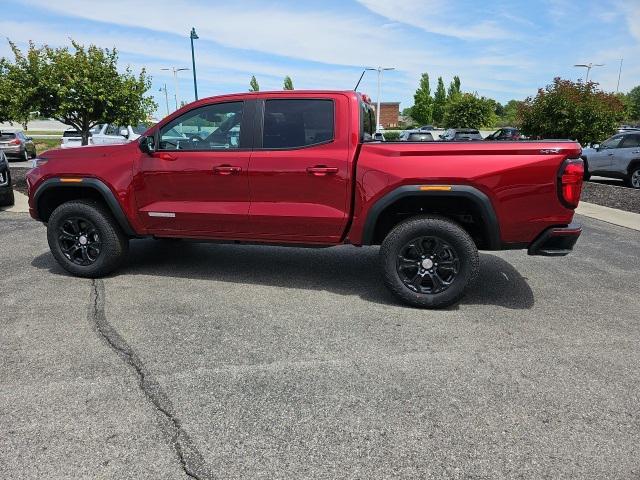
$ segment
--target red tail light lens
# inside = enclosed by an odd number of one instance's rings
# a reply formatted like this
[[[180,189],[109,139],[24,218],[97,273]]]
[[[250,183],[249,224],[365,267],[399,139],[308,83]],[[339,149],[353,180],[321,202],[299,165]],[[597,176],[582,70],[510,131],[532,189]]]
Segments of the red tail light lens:
[[[561,202],[568,208],[575,209],[578,205],[580,199],[584,174],[584,167],[582,159],[569,159],[564,162],[559,173],[559,197]]]
[[[11,140],[9,143],[8,141],[9,145],[20,145],[21,143],[21,141],[20,140],[16,138],[17,139]]]

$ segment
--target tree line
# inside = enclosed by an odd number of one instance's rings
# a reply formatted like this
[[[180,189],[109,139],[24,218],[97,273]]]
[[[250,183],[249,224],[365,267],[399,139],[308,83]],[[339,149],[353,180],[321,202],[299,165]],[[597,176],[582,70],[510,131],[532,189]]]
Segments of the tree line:
[[[555,78],[551,84],[539,89],[536,95],[528,97],[524,101],[512,100],[505,105],[493,99],[462,91],[460,78],[455,75],[446,90],[442,77],[438,77],[436,90],[432,97],[428,73],[423,73],[414,96],[414,105],[403,110],[403,114],[419,125],[432,124],[446,128],[494,128],[498,126],[519,126],[524,134],[536,138],[568,138],[577,140],[584,144],[603,140],[615,132],[621,122],[640,123],[640,85],[625,94],[615,94],[602,91],[595,82],[577,82]]]

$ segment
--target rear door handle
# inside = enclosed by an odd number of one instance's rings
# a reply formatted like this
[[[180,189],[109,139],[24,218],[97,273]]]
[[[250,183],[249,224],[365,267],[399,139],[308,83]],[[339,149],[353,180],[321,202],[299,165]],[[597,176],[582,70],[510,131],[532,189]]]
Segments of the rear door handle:
[[[237,166],[227,165],[221,165],[220,166],[216,166],[213,170],[214,174],[221,175],[228,175],[237,174],[241,172],[242,168]]]
[[[318,165],[313,167],[309,167],[306,169],[308,173],[315,176],[319,176],[332,175],[338,173],[339,168],[335,167],[330,167],[323,165]]]

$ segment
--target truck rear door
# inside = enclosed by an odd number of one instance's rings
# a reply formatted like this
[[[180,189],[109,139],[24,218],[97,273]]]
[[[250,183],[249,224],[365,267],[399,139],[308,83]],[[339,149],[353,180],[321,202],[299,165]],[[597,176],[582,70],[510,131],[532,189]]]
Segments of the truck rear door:
[[[349,209],[350,163],[348,143],[349,123],[348,98],[338,95],[303,94],[298,98],[289,94],[286,98],[265,96],[258,104],[258,125],[254,148],[249,165],[249,188],[250,194],[249,227],[253,236],[258,239],[307,242],[337,242],[341,237],[347,222]]]

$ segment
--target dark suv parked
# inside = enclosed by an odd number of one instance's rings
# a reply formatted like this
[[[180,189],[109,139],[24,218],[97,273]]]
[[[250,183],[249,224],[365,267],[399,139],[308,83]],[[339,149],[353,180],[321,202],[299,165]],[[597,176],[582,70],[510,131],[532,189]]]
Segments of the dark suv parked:
[[[0,149],[0,206],[10,206],[14,204],[14,195],[11,182],[11,177],[7,159],[4,153]]]
[[[444,132],[444,134],[440,135],[439,138],[444,141],[462,141],[479,140],[483,140],[482,136],[477,129],[465,128],[458,128],[456,129],[449,129]]]
[[[514,141],[522,139],[520,132],[517,128],[511,127],[504,127],[491,134],[484,139],[490,141]]]

